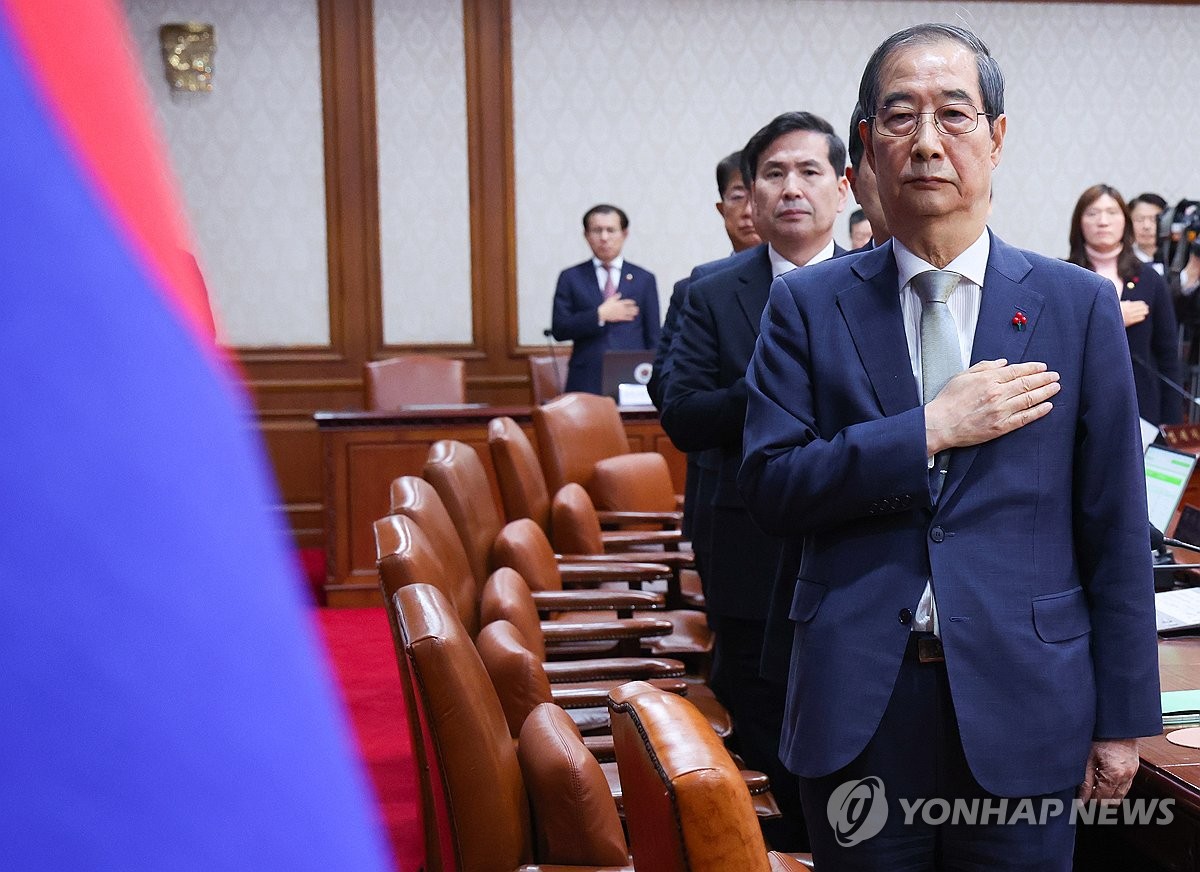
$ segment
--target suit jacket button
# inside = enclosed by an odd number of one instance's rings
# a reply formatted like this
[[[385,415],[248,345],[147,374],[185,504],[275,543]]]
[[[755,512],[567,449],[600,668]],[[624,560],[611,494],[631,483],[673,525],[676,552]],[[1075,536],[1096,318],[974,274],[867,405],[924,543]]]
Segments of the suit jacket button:
[[[899,622],[903,625],[907,625],[911,623],[913,616],[912,610],[904,608],[899,611],[898,618]]]
[[[930,537],[933,542],[940,543],[944,540],[945,536],[943,529],[939,526],[934,526],[930,532]]]

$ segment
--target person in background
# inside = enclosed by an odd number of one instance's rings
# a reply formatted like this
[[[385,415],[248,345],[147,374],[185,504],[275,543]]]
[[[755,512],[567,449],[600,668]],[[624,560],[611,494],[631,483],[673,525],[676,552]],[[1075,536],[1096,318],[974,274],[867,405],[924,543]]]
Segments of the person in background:
[[[1155,193],[1143,193],[1128,203],[1134,239],[1134,253],[1142,263],[1156,263],[1155,269],[1163,275],[1163,265],[1156,262],[1158,258],[1158,223],[1161,215],[1167,207],[1165,199]]]
[[[625,212],[616,206],[601,204],[588,209],[583,218],[584,236],[594,255],[591,259],[563,271],[559,276],[553,302],[552,333],[556,341],[572,340],[574,344],[569,363],[565,390],[601,393],[602,361],[606,350],[655,349],[660,335],[659,306],[654,274],[623,259],[622,250],[628,236],[629,221]]]
[[[1132,361],[1140,417],[1155,424],[1176,423],[1182,419],[1182,396],[1165,384],[1164,378],[1178,384],[1180,368],[1176,317],[1167,285],[1152,264],[1143,262],[1136,253],[1133,222],[1125,202],[1117,190],[1105,184],[1096,184],[1084,191],[1074,208],[1069,236],[1070,252],[1067,261],[1099,273],[1111,282],[1118,297]]]
[[[792,270],[806,269],[845,252],[832,241],[835,222],[848,198],[845,146],[826,120],[807,112],[786,112],[771,121],[751,137],[742,153],[742,176],[749,181],[756,225],[764,242],[739,262],[692,282],[670,351],[671,369],[660,414],[663,429],[679,449],[691,452],[714,452],[719,461],[706,502],[696,509],[706,519],[707,544],[697,536],[692,542],[709,551],[703,575],[709,622],[716,633],[710,686],[733,716],[738,750],[749,766],[768,773],[783,819],[764,822],[764,833],[773,848],[786,851],[802,850],[808,845],[796,780],[783,767],[778,754],[787,685],[768,677],[762,663],[772,594],[783,541],[763,533],[750,516],[736,488],[746,407],[746,367],[754,349],[773,278]]]
[[[864,146],[859,133],[859,123],[865,118],[861,108],[857,103],[853,109],[847,144],[849,164],[845,174],[856,202],[867,219],[871,237],[858,244],[851,238],[851,250],[882,245],[891,235],[880,203],[874,170],[868,162],[863,162]],[[851,225],[855,220],[852,214]]]
[[[673,288],[655,357],[652,376],[647,386],[652,402],[661,410],[670,366],[670,350],[691,282],[728,265],[737,257],[759,245],[761,240],[754,224],[748,185],[741,172],[741,150],[725,156],[715,167],[719,199],[715,206],[722,218],[732,249],[731,255],[696,266],[689,275],[677,281]],[[692,541],[697,571],[703,587],[708,555],[707,515],[702,508],[710,498],[715,474],[720,468],[719,451],[688,452],[685,484],[682,531],[684,536]]]
[[[863,210],[859,208],[851,212],[848,220],[849,244],[851,251],[866,247],[872,240],[872,227]]]

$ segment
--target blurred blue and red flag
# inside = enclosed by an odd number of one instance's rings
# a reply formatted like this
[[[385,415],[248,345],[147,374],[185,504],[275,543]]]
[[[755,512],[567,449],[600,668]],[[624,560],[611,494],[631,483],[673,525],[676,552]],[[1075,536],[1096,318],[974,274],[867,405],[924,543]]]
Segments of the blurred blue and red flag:
[[[0,583],[0,867],[25,870],[376,870],[389,868],[374,807],[314,633],[307,598],[273,506],[277,501],[244,389],[213,339],[213,321],[176,200],[115,0],[0,0],[0,288]]]

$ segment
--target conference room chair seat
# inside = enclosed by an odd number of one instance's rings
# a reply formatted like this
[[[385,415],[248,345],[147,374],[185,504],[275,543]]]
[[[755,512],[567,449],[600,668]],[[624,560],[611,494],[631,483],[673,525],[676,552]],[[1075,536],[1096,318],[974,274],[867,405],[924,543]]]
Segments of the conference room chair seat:
[[[541,464],[550,492],[556,492],[568,482],[577,482],[588,491],[598,509],[654,512],[670,518],[669,524],[677,529],[681,524],[680,499],[675,493],[666,459],[656,452],[631,453],[627,436],[615,402],[611,398],[585,393],[569,393],[531,410]]]
[[[511,521],[529,517],[546,531],[556,551],[565,552],[574,550],[560,543],[560,537],[571,536],[571,530],[558,530],[553,526],[552,498],[538,455],[528,437],[518,424],[510,417],[498,417],[491,420],[488,427],[488,444],[502,499],[505,519]],[[601,533],[602,551],[648,546],[678,547],[683,535],[680,530],[607,530]],[[664,517],[657,513],[621,512],[597,513],[597,519],[610,526],[617,526],[674,520],[673,511]]]
[[[576,581],[587,579],[592,573],[583,570],[608,570],[611,565],[575,565],[563,569],[555,559],[555,555],[543,531],[530,518],[507,523],[496,538],[492,555],[495,565],[512,567],[524,578],[532,590],[562,589],[565,579]],[[667,610],[656,613],[656,617],[669,621],[674,629],[670,635],[649,640],[648,651],[654,654],[676,657],[690,662],[696,672],[706,675],[714,638],[703,613],[692,610]],[[669,576],[669,569],[663,567],[664,574]]]
[[[527,358],[530,380],[532,404],[536,406],[549,401],[563,394],[570,351],[565,348],[562,353],[539,355],[531,355]]]
[[[706,602],[695,567],[694,553],[690,551],[664,550],[651,550],[651,546],[641,545],[642,550],[630,551],[606,550],[606,543],[597,512],[588,493],[579,484],[569,483],[559,490],[551,504],[552,527],[559,533],[554,546],[563,561],[577,562],[581,561],[650,560],[669,566],[672,572],[666,588],[667,608],[705,610]]]
[[[427,355],[404,355],[384,360],[365,363],[366,409],[376,411],[395,411],[405,406],[418,405],[465,404],[466,397],[465,365],[463,361]]]
[[[588,752],[575,743],[564,754],[563,745],[570,732],[560,720],[556,729],[529,730],[526,777],[497,698],[478,654],[450,602],[433,585],[415,584],[400,588],[389,601],[402,678],[417,707],[411,709],[422,799],[428,872],[506,872],[564,867],[575,872],[631,869],[608,782]]]
[[[476,640],[476,648],[500,700],[511,735],[517,738],[526,719],[535,708],[550,701],[550,686],[536,658],[528,648],[520,632],[509,622],[501,620],[486,625]],[[589,699],[579,698],[577,708],[566,712],[583,734],[585,746],[605,765],[615,760],[607,705],[608,693],[598,693]],[[765,818],[777,817],[780,813],[772,795],[768,777],[760,772],[739,769],[738,773],[750,794],[757,814]],[[620,803],[619,777],[614,770],[610,781],[614,786],[614,798]],[[713,735],[723,739],[728,736],[712,730]]]
[[[656,872],[783,872],[812,869],[811,856],[768,852],[747,789],[727,751],[707,727],[700,713],[684,698],[658,690],[642,682],[631,682],[612,691],[610,698],[613,737],[622,787],[628,837],[635,867]]]

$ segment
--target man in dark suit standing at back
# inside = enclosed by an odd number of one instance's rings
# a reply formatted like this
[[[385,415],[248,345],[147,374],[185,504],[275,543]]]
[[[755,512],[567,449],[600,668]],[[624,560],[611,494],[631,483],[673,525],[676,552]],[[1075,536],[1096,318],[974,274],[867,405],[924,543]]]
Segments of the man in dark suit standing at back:
[[[867,62],[858,96],[867,116],[859,127],[893,239],[874,249],[790,273],[774,283],[748,376],[745,460],[738,480],[750,511],[766,530],[802,544],[790,614],[795,623],[783,753],[800,780],[817,869],[826,870],[1071,870],[1073,842],[1071,800],[1115,800],[1125,795],[1138,765],[1137,738],[1162,732],[1144,475],[1131,365],[1116,297],[1101,276],[1006,244],[986,228],[993,169],[1000,159],[1006,131],[1003,74],[982,40],[958,26],[931,24],[906,29],[886,39]],[[919,802],[956,808],[955,816],[904,813]]]
[[[593,253],[592,259],[562,271],[559,277],[553,302],[552,335],[559,341],[572,340],[574,345],[569,363],[565,390],[601,393],[602,365],[605,350],[655,349],[660,335],[659,306],[656,284],[653,274],[623,259],[622,250],[628,235],[628,217],[624,211],[612,205],[601,204],[588,209],[583,218],[584,236]]]
[[[661,418],[665,430],[681,451],[719,450],[720,462],[712,489],[705,588],[709,618],[716,634],[711,686],[733,715],[739,750],[749,765],[770,773],[776,798],[785,816],[782,821],[770,822],[763,828],[774,849],[795,850],[807,843],[794,778],[780,765],[778,753],[786,686],[762,678],[759,668],[771,592],[782,542],[763,533],[750,516],[736,488],[746,404],[745,371],[757,339],[761,315],[774,277],[842,253],[833,243],[833,224],[847,202],[848,184],[844,176],[845,146],[826,120],[806,112],[789,112],[775,118],[751,138],[742,152],[742,173],[750,187],[755,224],[765,243],[739,257],[727,268],[692,281],[670,354],[671,361]]]

